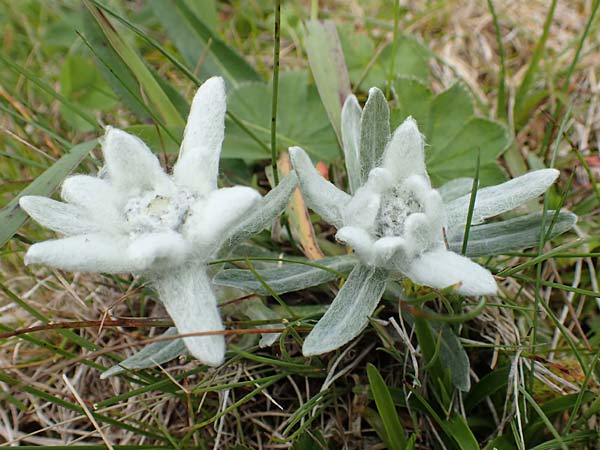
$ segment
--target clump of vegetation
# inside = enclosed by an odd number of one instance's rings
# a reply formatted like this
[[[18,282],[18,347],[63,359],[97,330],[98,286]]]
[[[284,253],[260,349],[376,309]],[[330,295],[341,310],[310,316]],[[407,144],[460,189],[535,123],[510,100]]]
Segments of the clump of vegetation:
[[[597,214],[600,198],[597,186],[597,93],[595,77],[599,0],[564,6],[556,1],[509,5],[448,0],[441,2],[336,2],[148,1],[62,1],[0,2],[3,41],[0,98],[3,149],[0,155],[0,312],[0,440],[7,444],[101,446],[111,448],[405,448],[594,448],[597,442],[598,344]],[[201,185],[214,166],[222,137],[194,174],[195,160],[176,166],[193,93],[207,78],[222,77],[228,100],[217,187],[250,192],[249,207],[229,221],[239,197],[225,199],[217,222],[226,224],[201,260],[190,258],[178,241],[153,240],[143,255],[177,255],[179,259],[120,271],[94,266],[101,274],[80,272],[81,244],[57,260],[30,251],[28,260],[76,272],[23,264],[24,254],[55,235],[31,221],[19,203],[42,224],[68,234],[80,222],[56,221],[55,201],[49,200],[73,171],[106,177],[107,135],[102,157],[98,141],[109,124],[145,141],[167,173],[185,170],[186,186]],[[193,280],[202,279],[202,301],[217,299],[224,329],[215,314],[196,318],[175,306],[185,280],[176,276],[164,290],[157,281],[184,268]],[[120,166],[123,181],[140,173],[140,167]],[[163,198],[154,197],[145,207],[163,208]],[[91,211],[84,224],[107,220]],[[76,205],[73,192],[63,187],[63,198]],[[210,342],[220,347],[190,347],[190,342]],[[177,234],[181,225],[195,218],[178,216]],[[190,334],[184,343],[173,325]],[[376,221],[365,220],[370,207]]]

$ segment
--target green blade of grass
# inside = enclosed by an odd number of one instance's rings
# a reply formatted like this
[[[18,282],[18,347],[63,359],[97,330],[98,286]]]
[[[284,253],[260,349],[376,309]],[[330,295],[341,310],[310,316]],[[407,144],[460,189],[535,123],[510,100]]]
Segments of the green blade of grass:
[[[190,66],[196,68],[198,65],[202,76],[221,75],[234,86],[246,81],[260,81],[261,77],[251,65],[238,53],[217,36],[188,6],[184,1],[151,0],[149,3],[155,14]]]
[[[0,54],[0,62],[24,76],[28,80],[30,81],[47,94],[59,101],[63,105],[77,115],[83,119],[98,130],[99,126],[98,121],[59,93],[53,88],[32,72],[25,68],[11,61]]]
[[[54,192],[70,172],[76,168],[80,163],[96,145],[96,140],[92,140],[74,146],[69,153],[67,153],[37,178],[4,208],[0,212],[0,247],[2,247],[8,240],[12,238],[28,217],[26,213],[20,209],[18,202],[21,197],[27,195],[35,195],[48,196]]]
[[[476,167],[472,185],[471,193],[469,203],[462,246],[461,254],[464,255],[467,253],[468,242],[469,236],[473,215],[476,199],[478,187],[480,170],[480,157],[481,153],[479,149],[478,149],[476,161]]]
[[[367,374],[371,391],[388,437],[387,445],[390,450],[405,450],[407,443],[406,434],[398,416],[391,394],[383,378],[375,366],[369,363],[367,366]]]
[[[555,10],[557,4],[557,0],[552,0],[543,26],[542,34],[537,42],[535,49],[523,79],[517,90],[515,97],[515,116],[520,116],[520,113],[526,100],[530,94],[530,90],[534,82],[535,76],[541,60],[549,34]]]
[[[167,126],[184,127],[185,123],[181,115],[152,74],[144,62],[133,49],[126,44],[100,9],[96,7],[88,0],[84,0],[84,3],[102,30],[110,44],[135,76],[139,83],[146,93],[150,101],[163,118]]]
[[[560,434],[538,404],[536,402],[532,396],[523,387],[519,387],[521,392],[527,401],[532,407],[533,409],[542,420],[546,426],[546,427],[552,434],[555,438],[557,442],[563,450],[569,450],[562,438]]]
[[[69,402],[39,389],[27,383],[11,377],[0,371],[0,381],[19,389],[33,396],[69,410],[81,415],[85,416],[84,410],[78,405]],[[123,422],[121,419],[117,419],[101,414],[95,412],[91,412],[95,419],[101,422],[109,424],[125,430],[130,431],[149,438],[168,443],[168,439],[162,436],[145,430]]]

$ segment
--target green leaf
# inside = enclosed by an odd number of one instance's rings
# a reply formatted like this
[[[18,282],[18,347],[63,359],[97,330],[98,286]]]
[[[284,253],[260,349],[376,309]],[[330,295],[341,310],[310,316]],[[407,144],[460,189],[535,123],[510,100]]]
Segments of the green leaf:
[[[381,88],[385,87],[390,68],[393,48],[392,43],[387,44],[379,54],[373,39],[361,33],[356,33],[353,25],[339,25],[338,29],[351,81],[355,90],[364,89],[376,86]],[[394,60],[394,75],[412,77],[425,81],[429,75],[429,51],[421,44],[409,36],[398,36],[396,43],[396,52]]]
[[[441,324],[441,339],[440,358],[443,366],[450,371],[451,379],[454,386],[463,392],[468,392],[471,386],[470,377],[470,364],[468,356],[459,339],[452,329],[452,328],[445,324]]]
[[[367,364],[367,374],[371,391],[375,400],[379,414],[382,420],[387,436],[386,446],[391,450],[402,450],[406,448],[406,434],[398,416],[392,397],[386,384],[383,378],[377,369],[372,363]]]
[[[100,74],[94,64],[90,60],[74,54],[70,54],[66,59],[62,66],[60,75],[61,91],[64,96],[85,110],[97,111],[98,110],[104,111],[116,105],[117,99],[115,95],[111,92],[110,88]],[[63,105],[61,105],[61,114],[64,120],[68,122],[75,129],[86,132],[93,131],[95,127]]]
[[[443,146],[438,148],[430,147],[427,156],[427,166],[433,183],[437,185],[456,178],[471,176],[475,173],[475,164],[477,151],[481,151],[480,182],[481,186],[497,184],[504,181],[506,177],[495,160],[505,150],[509,142],[506,130],[501,124],[480,118],[473,118],[464,124],[457,135]],[[446,111],[449,116],[453,115],[455,111]]]
[[[387,101],[382,91],[377,88],[371,88],[369,91],[369,96],[362,112],[361,118],[360,151],[359,149],[360,165],[362,172],[361,176],[363,183],[366,181],[371,170],[379,165],[386,145],[390,138],[390,113]]]
[[[491,396],[496,392],[504,389],[508,381],[508,377],[510,370],[510,366],[505,366],[496,369],[482,377],[478,383],[474,385],[465,400],[464,406],[466,411],[468,411],[482,402],[487,397]]]
[[[356,337],[368,325],[368,319],[374,311],[385,289],[388,278],[388,271],[359,263],[353,269],[341,290],[340,290],[325,314],[316,325],[306,339],[303,346],[303,354],[306,356],[322,354],[337,349]]]
[[[73,147],[70,152],[64,155],[26,188],[4,208],[0,212],[0,248],[13,236],[29,216],[18,206],[19,198],[26,195],[32,195],[49,196],[59,186],[69,173],[77,167],[80,163],[96,145],[96,140],[80,143]]]
[[[323,436],[319,431],[314,430],[312,431],[306,431],[301,434],[294,442],[291,447],[291,450],[322,450],[327,448],[327,444]]]
[[[443,148],[446,144],[457,136],[463,126],[474,114],[474,110],[471,97],[466,88],[460,82],[455,84],[432,99],[429,109],[429,119],[427,128],[424,133],[428,136],[431,136],[429,143],[433,148]]]
[[[99,126],[95,117],[82,110],[82,108],[78,106],[62,95],[57,92],[55,88],[26,68],[21,66],[6,58],[0,54],[0,61],[6,66],[17,72],[34,84],[42,91],[50,96],[60,102],[61,106],[66,108],[84,120],[93,127],[97,129]]]
[[[102,10],[92,5],[92,1],[84,0],[84,4],[86,5],[112,47],[136,78],[140,86],[145,92],[153,106],[160,114],[167,126],[184,126],[185,123],[181,115],[152,73],[144,61],[121,37],[105,15]]]
[[[101,74],[123,104],[127,106],[136,116],[141,121],[147,121],[150,116],[142,99],[137,93],[140,89],[136,79],[130,71],[125,63],[108,42],[102,30],[90,12],[84,8],[84,24],[85,36],[97,61],[97,65]]]
[[[456,413],[453,413],[448,417],[441,418],[431,405],[415,390],[411,388],[414,400],[422,405],[423,407],[440,427],[444,432],[445,434],[456,442],[461,450],[479,450],[479,446],[473,434],[464,418]]]
[[[484,450],[513,450],[516,448],[515,443],[513,439],[506,435],[502,435],[495,438],[487,444]]]
[[[312,20],[307,22],[306,27],[305,45],[310,66],[323,105],[340,142],[341,142],[341,111],[344,100],[351,94],[350,81],[336,27],[333,21],[322,21]]]
[[[157,18],[182,55],[188,66],[194,71],[199,70],[200,78],[206,78],[215,75],[221,75],[234,86],[244,81],[258,81],[262,79],[251,65],[239,54],[216,35],[213,29],[207,25],[207,21],[197,15],[195,11],[190,8],[186,2],[174,0],[150,0],[149,4]]]
[[[278,294],[296,291],[323,284],[339,278],[341,274],[347,274],[356,265],[357,261],[354,257],[348,256],[323,258],[310,265],[300,263],[296,264],[288,262],[278,263],[278,268],[257,270],[261,278]],[[242,289],[264,295],[271,294],[250,270],[232,269],[224,269],[212,279],[215,284]]]
[[[141,350],[117,365],[113,366],[101,374],[101,379],[103,379],[120,374],[127,370],[151,368],[165,363],[187,352],[183,339],[173,339],[154,342],[144,346]],[[175,336],[179,333],[175,327],[170,327],[162,336]]]
[[[423,83],[413,78],[405,78],[399,77],[394,84],[397,100],[397,107],[392,112],[392,122],[397,125],[409,115],[416,120],[429,145],[426,148],[426,160],[428,171],[434,185],[441,185],[448,181],[461,177],[471,177],[475,172],[476,155],[479,150],[481,155],[480,176],[480,186],[492,185],[505,180],[505,175],[495,160],[508,147],[509,139],[506,129],[500,123],[474,116],[473,100],[468,91],[459,83],[436,95]]]
[[[442,346],[442,338],[440,330],[435,331],[430,321],[422,317],[414,316],[414,328],[424,362],[424,368],[431,376],[433,388],[437,391],[439,397],[444,405],[448,404],[450,400],[448,391],[450,387],[445,366],[441,363],[440,350]]]
[[[308,85],[308,75],[304,72],[290,72],[281,74],[279,82],[279,95],[277,141],[283,149],[293,146],[301,146],[317,160],[331,162],[339,155],[337,139],[318,95],[316,88]],[[264,143],[270,142],[271,105],[272,88],[266,83],[247,83],[235,89],[228,96],[228,110],[233,114]],[[222,156],[226,158],[240,158],[248,160],[269,159],[271,154],[236,124],[228,121]]]
[[[398,125],[405,120],[408,116],[412,116],[418,123],[421,133],[425,133],[429,126],[430,119],[430,110],[432,99],[434,98],[433,93],[429,87],[421,81],[415,78],[401,77],[394,84],[397,107],[391,111],[391,115],[392,123],[394,127]]]
[[[543,214],[539,212],[498,222],[487,223],[471,227],[466,255],[472,257],[497,255],[539,245],[540,237],[543,223],[546,234],[555,216],[555,211],[546,211],[546,220],[542,220]],[[553,238],[571,229],[577,221],[577,216],[568,212],[560,212],[554,223],[549,237]],[[448,244],[451,250],[460,251],[464,230],[460,229],[458,233],[448,236]]]
[[[461,416],[455,413],[450,418],[446,423],[445,430],[456,442],[461,450],[479,450],[480,448],[477,441],[469,427],[465,419]]]

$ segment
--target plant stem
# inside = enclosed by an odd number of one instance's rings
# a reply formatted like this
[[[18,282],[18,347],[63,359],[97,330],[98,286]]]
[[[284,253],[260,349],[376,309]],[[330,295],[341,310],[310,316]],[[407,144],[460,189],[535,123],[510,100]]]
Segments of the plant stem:
[[[276,137],[277,123],[278,90],[279,78],[279,72],[280,40],[281,8],[281,0],[275,0],[274,48],[273,76],[272,81],[273,85],[272,96],[271,133],[271,166],[273,171],[274,183],[274,187],[278,185],[279,181],[279,176],[277,166],[277,135]]]

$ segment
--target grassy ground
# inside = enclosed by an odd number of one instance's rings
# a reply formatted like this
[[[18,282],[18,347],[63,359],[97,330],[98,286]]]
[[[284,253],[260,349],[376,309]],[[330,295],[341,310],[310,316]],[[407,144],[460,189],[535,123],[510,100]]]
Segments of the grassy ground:
[[[165,329],[133,318],[169,318],[140,278],[66,273],[41,267],[26,268],[21,260],[29,243],[51,237],[51,233],[30,222],[11,233],[12,215],[1,215],[0,231],[11,237],[0,249],[0,333],[6,333],[0,340],[0,442],[4,445],[78,445],[191,448],[406,448],[388,432],[399,423],[415,439],[414,448],[598,448],[598,348],[600,331],[597,270],[598,224],[599,117],[597,0],[563,1],[497,2],[444,0],[436,1],[401,1],[397,11],[400,31],[422,42],[437,56],[427,59],[428,85],[438,93],[459,79],[469,90],[480,115],[503,123],[514,141],[499,160],[505,172],[515,176],[528,169],[554,165],[562,174],[546,201],[553,206],[560,202],[580,216],[575,229],[540,248],[480,261],[500,276],[501,294],[478,311],[475,303],[452,299],[452,306],[427,290],[412,291],[413,297],[428,300],[428,308],[451,317],[466,313],[468,318],[447,323],[469,356],[471,391],[443,390],[438,357],[427,354],[422,337],[413,331],[413,320],[420,312],[396,297],[386,297],[370,326],[350,345],[321,357],[303,358],[299,349],[307,330],[339,289],[340,282],[282,296],[296,314],[278,344],[261,350],[253,337],[230,335],[227,362],[214,370],[184,356],[161,367],[100,381],[101,370],[138,351],[140,339],[157,336]],[[101,77],[101,46],[91,36],[85,7],[77,1],[0,1],[1,56],[0,75],[0,206],[6,205],[74,145],[99,136],[102,123],[125,127],[142,123],[154,129],[152,114],[137,111]],[[356,52],[346,56],[355,90],[362,100],[368,87],[359,82],[385,44],[394,40],[392,4],[381,0],[304,2],[283,1],[281,28],[281,72],[309,69],[303,41],[303,22],[313,17],[333,19]],[[211,7],[199,6],[193,11],[268,81],[273,71],[273,11],[271,2],[234,0]],[[176,44],[176,27],[167,28],[147,2],[105,2],[184,62],[187,50]],[[193,83],[151,44],[120,23],[118,33],[184,100],[191,97]],[[223,161],[223,184],[244,183],[268,191],[265,173],[269,155],[234,154]],[[253,248],[274,254],[302,255],[285,237],[285,231],[257,236]],[[333,243],[333,229],[316,218],[317,241],[325,254],[338,254],[345,249]],[[262,326],[234,309],[224,309],[225,324],[232,329]],[[98,148],[78,166],[77,172],[95,172],[100,165]],[[326,159],[331,177],[343,184],[343,163],[336,156]],[[18,329],[73,322],[68,327],[17,334]],[[171,167],[176,157],[165,143],[160,153],[164,164]],[[284,126],[302,136],[304,117]],[[196,64],[184,63],[199,74],[208,66],[203,56]],[[268,133],[257,138],[269,145]]]

